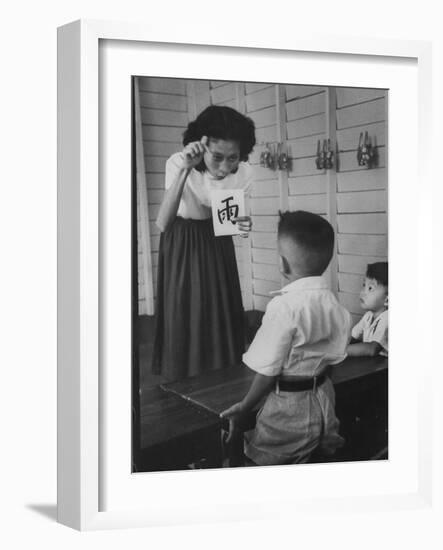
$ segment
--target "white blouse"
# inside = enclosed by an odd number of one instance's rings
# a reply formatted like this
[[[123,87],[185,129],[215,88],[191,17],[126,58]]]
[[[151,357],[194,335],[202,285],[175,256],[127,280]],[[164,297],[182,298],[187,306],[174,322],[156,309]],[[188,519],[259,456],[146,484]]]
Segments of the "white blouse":
[[[221,180],[214,179],[207,171],[202,173],[194,169],[191,170],[186,179],[177,215],[184,218],[201,219],[206,219],[210,217],[211,199],[211,191],[214,189],[243,189],[246,197],[249,193],[252,182],[252,168],[249,163],[244,162],[240,162],[236,174],[230,174]],[[172,155],[166,162],[165,179],[165,189],[167,189],[172,185],[176,178],[178,173],[182,167],[184,157],[182,151]]]

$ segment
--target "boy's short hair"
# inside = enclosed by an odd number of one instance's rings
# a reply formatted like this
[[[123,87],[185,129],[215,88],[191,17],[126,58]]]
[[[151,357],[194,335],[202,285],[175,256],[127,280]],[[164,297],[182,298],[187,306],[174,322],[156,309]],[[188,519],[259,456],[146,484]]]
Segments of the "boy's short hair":
[[[368,264],[367,266],[366,277],[370,279],[374,279],[378,283],[388,287],[388,262],[375,262],[377,263]]]
[[[327,220],[316,214],[309,212],[298,210],[298,211],[279,213],[280,217],[278,228],[278,234],[279,238],[286,237],[290,239],[306,253],[303,256],[304,269],[307,275],[316,276],[323,274],[327,267],[332,257],[334,248],[334,231],[331,225]]]

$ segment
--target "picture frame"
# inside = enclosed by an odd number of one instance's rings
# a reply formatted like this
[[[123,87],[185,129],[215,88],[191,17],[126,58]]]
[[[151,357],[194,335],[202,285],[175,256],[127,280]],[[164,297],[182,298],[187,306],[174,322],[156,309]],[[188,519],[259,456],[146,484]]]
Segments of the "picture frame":
[[[409,192],[417,181],[414,170],[418,169],[421,202],[432,182],[429,176],[431,50],[429,43],[307,35],[266,39],[222,34],[211,36],[210,44],[203,34],[190,45],[186,30],[165,35],[146,25],[86,20],[74,22],[58,29],[58,290],[58,522],[82,530],[205,522],[263,519],[267,503],[284,503],[305,513],[331,508],[345,512],[357,508],[365,511],[429,507],[432,499],[431,428],[432,347],[424,351],[422,378],[418,384],[403,379],[403,387],[411,390],[414,404],[408,410],[414,431],[411,456],[395,453],[397,437],[400,451],[406,447],[398,412],[405,403],[398,394],[399,364],[410,373],[411,360],[402,349],[390,356],[393,366],[390,376],[390,400],[398,401],[392,413],[393,452],[388,464],[313,465],[289,471],[287,467],[241,469],[219,472],[156,473],[142,476],[130,474],[130,408],[130,395],[121,381],[109,363],[130,364],[130,302],[121,294],[112,292],[120,283],[108,278],[113,271],[109,243],[120,243],[119,229],[131,220],[127,202],[118,193],[110,197],[102,179],[110,174],[103,150],[111,157],[114,143],[103,145],[119,126],[103,126],[111,98],[100,97],[100,86],[106,90],[109,74],[116,76],[134,70],[127,63],[133,49],[149,49],[150,66],[146,66],[147,75],[162,76],[167,56],[196,56],[210,60],[219,53],[224,62],[213,69],[206,68],[206,76],[233,79],[246,68],[237,60],[246,53],[252,61],[248,75],[259,69],[259,55],[276,60],[274,71],[297,61],[300,72],[320,60],[327,69],[316,82],[332,82],[338,64],[361,63],[362,72],[347,77],[350,86],[357,81],[370,83],[371,65],[383,61],[391,67],[402,65],[404,78],[418,84],[418,93],[409,89],[412,110],[419,118],[411,124],[411,136],[418,135],[418,145],[411,139],[409,167],[402,166],[402,143],[390,141],[389,173],[399,177]],[[418,244],[431,223],[421,208],[414,224],[416,231],[409,245],[425,266],[433,251]],[[411,311],[422,313],[425,306],[416,292],[426,273],[423,267],[412,269],[409,281],[414,290]],[[393,241],[399,242],[405,220],[391,193],[395,223],[390,226]],[[363,469],[380,479],[380,485],[358,491]],[[227,509],[227,491],[240,484],[250,489]],[[131,499],[131,492],[143,484],[152,501]],[[125,177],[130,149],[120,149],[123,167],[117,175]],[[285,511],[276,505],[265,517],[284,517]],[[281,488],[295,482],[301,494],[294,496]],[[191,78],[201,76],[201,67],[189,66],[186,74]],[[400,286],[390,296],[393,312],[399,303]],[[127,109],[115,115],[123,126],[129,122]],[[392,276],[400,281],[400,262],[392,263]],[[394,130],[402,112],[393,102]],[[413,208],[415,200],[409,194],[401,206]],[[387,477],[394,481],[385,493],[381,487]],[[118,212],[123,225],[110,224]],[[124,451],[113,460],[117,442]],[[107,345],[111,341],[117,346],[110,355]],[[118,404],[111,414],[108,403]],[[259,479],[261,492],[253,491]],[[117,323],[126,318],[124,330]],[[118,256],[122,265],[129,258]],[[346,476],[348,485],[338,484]],[[121,416],[120,400],[126,412]],[[103,79],[101,70],[110,70]],[[125,255],[123,242],[120,252]]]

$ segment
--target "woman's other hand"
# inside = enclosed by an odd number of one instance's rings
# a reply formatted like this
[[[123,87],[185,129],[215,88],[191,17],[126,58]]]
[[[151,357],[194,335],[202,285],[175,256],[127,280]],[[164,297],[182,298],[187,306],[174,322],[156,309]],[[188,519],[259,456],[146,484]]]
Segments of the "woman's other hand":
[[[252,227],[252,221],[250,216],[242,216],[234,218],[233,217],[233,221],[236,222],[241,233],[240,234],[241,237],[246,238],[249,236],[249,232],[251,231]]]
[[[187,144],[183,150],[184,159],[183,164],[184,168],[188,170],[198,166],[203,159],[204,154],[207,150],[208,136],[203,136],[200,141],[191,142]]]

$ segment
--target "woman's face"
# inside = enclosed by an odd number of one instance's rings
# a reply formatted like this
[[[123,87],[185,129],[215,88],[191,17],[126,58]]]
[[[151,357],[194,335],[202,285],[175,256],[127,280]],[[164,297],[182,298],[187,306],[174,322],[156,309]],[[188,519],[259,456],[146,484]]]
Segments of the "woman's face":
[[[214,179],[221,180],[231,173],[237,170],[240,160],[240,148],[238,142],[226,140],[210,138],[207,146],[209,151],[206,151],[204,155],[204,161],[208,171]]]

